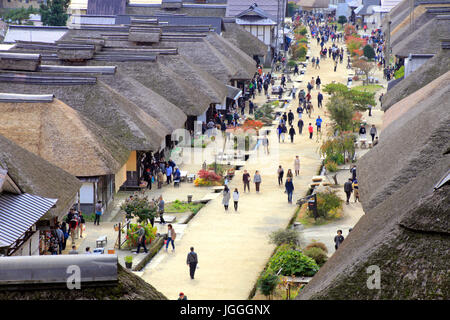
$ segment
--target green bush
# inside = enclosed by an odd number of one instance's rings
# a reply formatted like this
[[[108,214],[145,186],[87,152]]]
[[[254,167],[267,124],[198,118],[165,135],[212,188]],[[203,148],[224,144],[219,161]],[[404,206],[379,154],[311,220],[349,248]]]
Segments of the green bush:
[[[279,230],[272,232],[269,237],[270,237],[270,243],[272,243],[278,246],[285,244],[290,245],[295,247],[295,246],[299,245],[298,232],[292,229],[287,230],[283,229],[279,229]]]
[[[347,18],[344,16],[339,16],[338,21],[338,23],[342,25],[347,22]]]
[[[281,269],[281,274],[285,276],[307,276],[312,277],[319,269],[319,267],[315,261],[301,252],[296,250],[290,249],[286,249],[282,248],[270,259],[269,264],[269,269],[275,273],[276,273]]]
[[[306,249],[303,251],[305,255],[311,258],[316,262],[318,266],[323,266],[323,263],[324,265],[328,258],[328,257],[325,251],[320,248],[316,247],[312,247],[308,249]]]
[[[279,278],[276,274],[266,271],[258,280],[258,281],[257,285],[260,290],[265,296],[269,296],[272,294],[279,282]]]
[[[305,250],[312,248],[318,248],[328,253],[328,250],[325,244],[321,242],[313,241],[305,247]]]
[[[404,77],[404,67],[403,65],[400,69],[399,67],[399,70],[395,71],[394,76],[395,79],[398,79]]]
[[[125,262],[127,263],[131,263],[133,259],[133,256],[126,256],[124,259]]]
[[[317,193],[317,208],[319,216],[326,218],[329,218],[330,214],[332,210],[336,210],[342,207],[343,200],[337,195],[335,190],[327,189],[326,191]]]
[[[364,56],[365,56],[369,59],[371,60],[375,58],[375,52],[372,46],[370,45],[366,45],[365,47],[364,45],[363,52]]]
[[[299,28],[297,33],[301,34],[302,35],[306,35],[307,33],[307,28],[305,26],[301,26],[303,27]]]

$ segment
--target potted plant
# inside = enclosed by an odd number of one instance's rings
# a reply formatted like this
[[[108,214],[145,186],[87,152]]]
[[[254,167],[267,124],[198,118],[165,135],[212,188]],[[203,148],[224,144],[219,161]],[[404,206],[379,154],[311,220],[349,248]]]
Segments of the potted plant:
[[[132,267],[132,263],[133,257],[131,256],[126,256],[124,259],[126,268],[131,269]]]

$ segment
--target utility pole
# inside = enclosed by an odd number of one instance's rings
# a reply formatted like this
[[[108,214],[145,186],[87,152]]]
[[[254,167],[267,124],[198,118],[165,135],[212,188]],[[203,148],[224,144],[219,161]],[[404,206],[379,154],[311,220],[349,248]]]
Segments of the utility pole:
[[[390,13],[388,13],[388,22],[386,36],[385,56],[385,62],[386,67],[389,67],[390,63],[390,54],[391,50],[390,43],[391,25]]]

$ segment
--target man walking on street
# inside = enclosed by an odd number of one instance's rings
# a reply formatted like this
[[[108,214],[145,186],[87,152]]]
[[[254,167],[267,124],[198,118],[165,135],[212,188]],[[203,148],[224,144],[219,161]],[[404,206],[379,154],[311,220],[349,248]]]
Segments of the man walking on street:
[[[310,139],[312,139],[313,135],[313,127],[311,123],[309,123],[309,125],[308,130],[310,135]]]
[[[294,141],[294,135],[296,134],[295,131],[294,126],[293,128],[292,124],[289,130],[289,133],[291,141],[292,144]]]
[[[140,224],[137,231],[132,234],[138,234],[138,243],[137,250],[135,254],[139,254],[141,246],[143,247],[145,253],[149,252],[148,251],[145,245],[145,239],[146,241],[145,234],[145,230]]]
[[[349,204],[349,199],[350,201],[351,194],[353,190],[352,183],[352,179],[350,178],[344,185],[344,190],[346,194],[347,198],[346,200],[346,204]]]
[[[322,107],[323,95],[322,96],[321,92],[319,92],[317,97],[318,101],[318,107],[320,108]]]
[[[279,185],[282,185],[283,181],[284,171],[281,165],[280,165],[277,172],[278,174],[278,181]]]
[[[304,123],[302,119],[299,119],[298,122],[298,127],[300,136],[302,134],[302,130],[304,125]]]
[[[190,270],[190,275],[191,279],[194,279],[194,276],[198,262],[198,258],[196,253],[194,251],[194,247],[192,247],[191,246],[190,251],[187,256],[187,265],[189,266]]]
[[[244,188],[244,192],[245,192],[247,188],[250,193],[250,174],[246,171],[248,170],[244,170],[243,179]]]
[[[95,213],[94,226],[95,224],[99,225],[101,214],[102,216],[102,210],[103,210],[102,206],[102,202],[100,201],[99,200],[95,206]]]

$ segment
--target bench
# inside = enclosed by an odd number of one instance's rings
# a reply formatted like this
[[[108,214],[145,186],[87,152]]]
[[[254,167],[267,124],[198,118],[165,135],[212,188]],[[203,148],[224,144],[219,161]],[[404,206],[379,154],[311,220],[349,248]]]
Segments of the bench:
[[[96,246],[97,248],[102,247],[104,247],[107,243],[107,237],[108,236],[104,235],[97,238],[96,242]]]
[[[180,171],[180,180],[182,181],[186,181],[187,176],[188,172],[186,171]]]
[[[188,180],[186,181],[191,183],[195,180],[196,176],[195,174],[187,174],[186,179]]]

